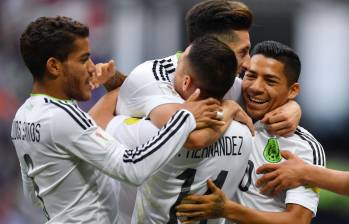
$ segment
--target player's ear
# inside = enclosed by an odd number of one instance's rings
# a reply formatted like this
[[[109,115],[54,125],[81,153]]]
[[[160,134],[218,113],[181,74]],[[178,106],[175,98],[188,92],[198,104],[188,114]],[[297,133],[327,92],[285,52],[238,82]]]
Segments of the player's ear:
[[[288,98],[290,100],[291,100],[295,99],[298,94],[299,94],[300,90],[300,84],[298,83],[294,83],[294,85],[293,83],[289,89]]]
[[[191,76],[187,75],[184,75],[183,82],[183,91],[187,91],[191,88],[192,84],[193,81]]]
[[[63,70],[63,66],[60,60],[57,59],[53,57],[51,57],[47,60],[46,65],[46,69],[49,75],[54,77],[56,78],[61,74]]]

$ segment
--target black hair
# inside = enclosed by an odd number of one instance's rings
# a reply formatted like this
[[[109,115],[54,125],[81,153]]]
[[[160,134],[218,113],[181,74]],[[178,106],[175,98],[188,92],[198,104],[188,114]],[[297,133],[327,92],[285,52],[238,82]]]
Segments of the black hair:
[[[251,57],[254,55],[260,54],[266,56],[264,57],[272,58],[279,61],[284,64],[284,71],[287,77],[288,83],[289,86],[298,81],[301,71],[301,63],[299,57],[292,48],[289,47],[279,42],[275,41],[264,41],[259,43],[252,49],[251,53]]]
[[[253,18],[252,12],[250,10],[246,5],[240,2],[233,1],[227,0],[206,0],[195,5],[187,12],[186,17],[186,26],[188,37],[190,42],[194,41],[197,38],[209,34],[214,35],[224,42],[228,41],[230,42],[235,40],[234,31],[239,30],[249,30],[252,24]]]
[[[196,86],[201,89],[202,96],[209,97],[213,97],[221,100],[226,93],[230,89],[234,82],[237,69],[237,60],[233,51],[225,44],[212,36],[204,36],[197,39],[192,44],[188,56],[188,60],[193,72],[193,78]]]
[[[23,60],[33,76],[34,80],[42,80],[46,69],[47,60],[51,57],[57,58],[61,61],[65,61],[70,53],[75,49],[74,41],[78,38],[84,38],[89,36],[89,28],[85,25],[68,17],[60,16],[55,17],[41,17],[30,23],[21,36],[20,41],[20,49]]]

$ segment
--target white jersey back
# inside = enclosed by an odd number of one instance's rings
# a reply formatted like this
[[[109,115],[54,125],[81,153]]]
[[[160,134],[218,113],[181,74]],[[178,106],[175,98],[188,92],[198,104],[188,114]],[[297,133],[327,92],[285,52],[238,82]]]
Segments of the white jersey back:
[[[255,124],[256,130],[256,134],[254,140],[254,147],[251,153],[248,167],[246,170],[246,174],[242,180],[236,195],[236,201],[248,207],[263,211],[277,212],[285,210],[287,204],[291,203],[300,205],[308,209],[313,212],[314,216],[316,215],[319,198],[318,190],[304,187],[300,187],[288,190],[283,194],[277,197],[270,197],[263,195],[255,185],[256,180],[262,175],[256,175],[256,169],[261,166],[267,163],[272,163],[281,162],[284,160],[278,153],[278,148],[281,150],[288,150],[297,155],[308,163],[310,163],[321,166],[325,166],[325,155],[322,147],[312,135],[302,127],[298,127],[295,133],[288,137],[274,137],[269,134],[260,121]]]
[[[104,224],[119,223],[117,209],[118,186],[106,175],[137,185],[141,183],[165,164],[180,150],[190,132],[195,128],[195,120],[191,114],[183,110],[176,114],[159,134],[142,146],[132,149],[128,149],[98,127],[87,113],[82,112],[74,101],[68,101],[58,100],[44,95],[30,96],[17,112],[13,122],[11,136],[20,162],[24,193],[33,203],[42,207],[49,223],[100,223]]]
[[[163,104],[172,103],[183,103],[183,100],[174,88],[174,84],[175,70],[177,66],[178,58],[177,60],[178,54],[161,59],[147,61],[139,65],[130,73],[120,89],[117,105],[117,114],[125,115],[135,117],[147,117],[153,108]],[[239,101],[241,97],[241,88],[242,80],[239,78],[235,78],[234,84],[224,97],[224,99]]]
[[[252,146],[252,137],[248,128],[234,120],[223,136],[215,143],[203,149],[189,151],[185,148],[181,149],[173,159],[138,188],[137,196],[133,218],[133,223],[179,223],[175,214],[175,206],[179,204],[185,195],[192,194],[207,194],[207,180],[211,179],[225,192],[228,197],[232,197],[235,192],[247,166],[247,162]],[[125,117],[116,117],[108,124],[108,131],[120,133],[120,138],[127,139],[128,144],[138,144],[144,142],[148,135],[156,133],[158,129],[153,126],[150,121],[142,120],[133,124],[127,121],[120,122],[120,119],[125,119]],[[225,220],[219,219],[217,220],[209,220],[208,223],[220,223]],[[141,131],[148,134],[141,134]]]

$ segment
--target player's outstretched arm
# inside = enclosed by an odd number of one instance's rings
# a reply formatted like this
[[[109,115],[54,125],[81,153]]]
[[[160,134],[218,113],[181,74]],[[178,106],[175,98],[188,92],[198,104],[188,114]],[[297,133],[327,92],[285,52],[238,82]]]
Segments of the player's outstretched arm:
[[[301,108],[299,104],[295,101],[294,100],[290,100],[285,104],[266,114],[261,121],[265,124],[268,131],[270,133],[274,135],[285,136],[287,136],[295,132],[296,129],[300,121],[301,115]]]
[[[187,224],[195,221],[222,217],[228,220],[240,223],[259,224],[277,224],[282,223],[289,224],[295,223],[306,224],[310,223],[312,216],[312,212],[309,210],[299,205],[289,204],[284,212],[263,212],[243,206],[228,199],[225,195],[219,188],[215,186],[213,182],[209,179],[208,183],[208,187],[213,193],[209,195],[192,195],[188,196],[183,200],[184,202],[177,207],[177,216],[186,221],[181,222]]]
[[[304,163],[300,158],[288,151],[282,151],[282,156],[288,160],[278,164],[266,164],[257,169],[257,173],[265,173],[257,182],[257,186],[262,186],[261,192],[273,192],[278,193],[286,189],[293,188],[303,185],[309,185],[315,187],[319,187],[339,194],[348,195],[349,197],[349,172],[339,171]]]

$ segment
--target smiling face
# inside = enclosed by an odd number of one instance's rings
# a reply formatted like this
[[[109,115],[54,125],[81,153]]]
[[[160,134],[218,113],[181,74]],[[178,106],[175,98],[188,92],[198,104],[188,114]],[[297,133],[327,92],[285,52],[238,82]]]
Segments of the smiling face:
[[[266,57],[260,54],[256,54],[251,59],[249,68],[246,72],[242,85],[243,97],[246,107],[247,112],[252,118],[257,120],[262,119],[265,114],[286,103],[288,100],[293,99],[299,94],[299,83],[294,83],[289,87],[287,77],[285,74],[284,64],[275,59]]]
[[[63,70],[62,68],[64,82],[63,86],[65,95],[69,99],[73,99],[81,101],[85,101],[90,99],[92,94],[92,90],[90,84],[92,76],[95,71],[95,66],[90,57],[90,51],[89,42],[88,38],[77,38],[74,43],[75,47],[73,51],[68,55],[68,57],[62,64]]]

